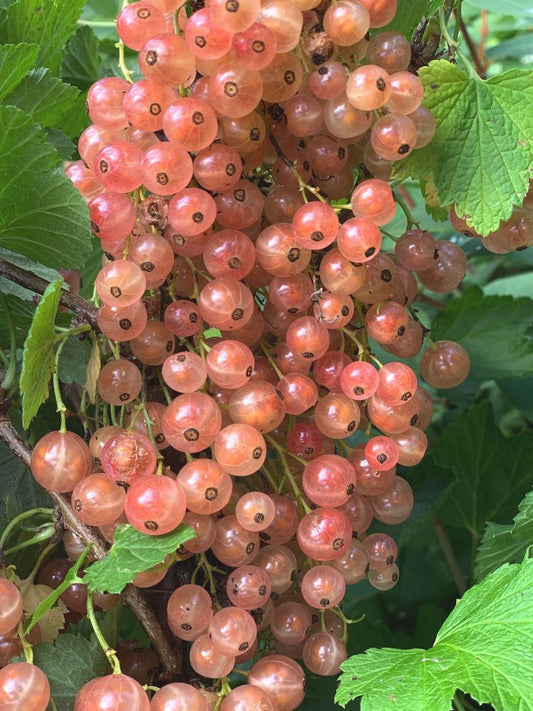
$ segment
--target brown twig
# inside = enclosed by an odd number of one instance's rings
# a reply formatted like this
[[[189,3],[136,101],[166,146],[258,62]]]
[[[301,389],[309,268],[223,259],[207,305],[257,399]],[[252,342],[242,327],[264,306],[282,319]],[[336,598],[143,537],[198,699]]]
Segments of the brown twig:
[[[124,589],[122,596],[145,630],[160,661],[165,672],[173,677],[179,675],[182,670],[182,649],[172,645],[143,594],[140,590],[130,584]],[[85,545],[91,545],[95,558],[102,559],[107,555],[108,549],[100,537],[89,527],[78,520],[74,514],[66,497],[60,494],[48,491],[48,494],[61,513],[64,524],[81,538]],[[26,442],[22,439],[5,414],[0,414],[0,438],[23,463],[29,469],[31,461],[31,451]]]
[[[0,275],[15,283],[25,288],[38,294],[43,294],[46,289],[49,285],[48,281],[5,260],[0,258]],[[74,313],[84,321],[91,325],[93,329],[98,330],[97,319],[98,309],[92,304],[81,297],[73,294],[65,290],[61,290],[60,303]]]
[[[481,10],[481,27],[479,47],[479,55],[485,62],[485,47],[488,36],[489,31],[488,22],[488,14],[487,10]]]
[[[439,519],[434,519],[433,524],[435,532],[445,559],[453,579],[460,595],[462,596],[466,590],[466,586],[460,569],[456,559],[450,542],[442,523]]]
[[[481,60],[478,50],[467,29],[465,22],[461,18],[460,23],[460,29],[467,45],[476,70],[480,77],[485,78],[487,67],[486,63]]]

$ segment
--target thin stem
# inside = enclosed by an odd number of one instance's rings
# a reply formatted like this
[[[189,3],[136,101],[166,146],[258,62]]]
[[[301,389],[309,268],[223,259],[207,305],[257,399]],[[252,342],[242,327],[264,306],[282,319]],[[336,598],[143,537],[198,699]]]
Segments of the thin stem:
[[[364,613],[361,617],[354,619],[347,618],[344,614],[340,606],[338,606],[330,609],[340,618],[343,624],[343,641],[346,645],[348,638],[348,631],[349,625],[353,624],[358,623],[365,619]]]
[[[163,456],[160,451],[153,432],[153,427],[154,423],[151,419],[145,404],[142,402],[142,410],[144,419],[146,426],[148,432],[149,438],[157,453],[156,458],[157,456],[158,465],[157,469],[159,474],[163,473],[162,472],[163,460]]]
[[[0,292],[0,304],[4,312],[6,322],[8,327],[10,343],[10,349],[9,364],[2,380],[2,389],[5,391],[10,391],[15,387],[16,369],[16,334],[14,324],[4,294]]]
[[[27,540],[4,551],[5,556],[11,555],[11,554],[50,539],[55,534],[55,528],[52,524],[44,529],[38,534]]]
[[[160,383],[161,388],[166,400],[167,404],[169,404],[172,402],[172,398],[170,394],[170,392],[166,384],[163,379],[160,369],[157,369],[157,376]]]
[[[457,23],[460,27],[461,32],[463,36],[474,64],[476,72],[479,76],[483,77],[485,76],[486,68],[481,61],[476,46],[469,33],[465,23],[460,17]],[[464,61],[463,57],[460,58]]]
[[[218,699],[214,711],[218,711],[223,700],[232,690],[228,677],[224,677],[220,680],[221,684],[220,692],[219,690],[218,695]]]
[[[433,519],[433,525],[439,544],[449,569],[460,596],[462,596],[466,590],[466,586],[452,547],[448,537],[441,521],[437,519]]]
[[[285,451],[276,441],[272,436],[266,435],[266,439],[271,447],[276,450],[280,458],[283,468],[283,473],[288,480],[292,488],[298,502],[306,514],[310,513],[311,509],[305,500],[301,491],[291,471],[287,460]]]
[[[455,20],[454,31],[453,38],[455,42],[458,42],[460,27],[462,20],[462,0],[457,0],[456,7],[454,8]]]
[[[325,619],[325,610],[321,610],[320,612],[321,624],[321,630],[322,632],[326,632],[327,631]]]
[[[407,203],[405,199],[399,195],[399,191],[395,191],[394,194],[396,201],[404,213],[405,215],[407,224],[406,229],[409,230],[415,225],[418,229],[420,226],[419,222],[415,220]]]
[[[36,575],[38,571],[41,567],[44,561],[48,555],[57,545],[51,543],[42,550],[33,568],[29,574],[26,578],[24,583],[21,587],[21,593],[23,596],[27,588],[31,586]]]
[[[200,557],[198,565],[191,578],[191,583],[193,583],[196,578],[197,572],[201,567],[204,571],[208,580],[210,593],[213,597],[216,593],[216,584],[213,573],[214,568],[209,562],[204,552],[200,553]]]
[[[56,336],[56,341],[59,342],[62,340],[70,337],[79,335],[83,333],[91,331],[91,326],[88,324],[82,324],[73,328],[62,330],[64,329],[58,329],[60,332]]]
[[[395,243],[399,241],[400,238],[396,237],[391,233],[387,231],[382,228],[380,228],[382,233],[383,234],[388,238],[395,242]]]
[[[478,80],[481,79],[476,69],[465,54],[457,47],[457,54],[460,58],[465,66],[468,73],[471,78]]]
[[[275,480],[272,474],[268,468],[264,463],[261,469],[261,470],[265,475],[273,491],[274,492],[278,492],[278,485]]]
[[[21,619],[18,626],[17,630],[18,636],[21,642],[23,650],[24,655],[27,663],[32,664],[33,662],[33,649],[32,645],[28,641],[25,635],[24,630],[24,624],[23,619]]]
[[[68,339],[64,338],[60,342],[56,350],[55,359],[55,366],[53,376],[53,384],[54,394],[57,406],[56,411],[60,413],[61,423],[59,431],[64,434],[67,430],[66,423],[66,415],[67,409],[63,401],[59,381],[59,364],[63,348]]]
[[[456,693],[453,698],[453,703],[456,708],[457,711],[466,711],[465,707],[461,702],[459,699],[458,694]]]
[[[280,380],[285,376],[283,374],[273,359],[271,351],[269,347],[264,338],[261,338],[260,345],[269,363],[273,369]]]
[[[75,23],[79,26],[86,26],[100,28],[115,28],[117,24],[113,21],[95,21],[80,19]]]
[[[124,77],[128,82],[133,83],[132,73],[127,67],[125,61],[125,46],[123,41],[119,40],[114,46],[119,50],[119,56],[118,63]],[[122,8],[125,8],[128,4],[128,0],[123,0]]]
[[[443,38],[448,46],[448,53],[450,58],[454,58],[453,57],[458,46],[457,41],[453,38],[450,35],[447,28],[447,23],[448,19],[443,6],[438,9],[439,28],[441,37]]]
[[[114,674],[120,674],[121,670],[120,663],[116,655],[116,652],[110,646],[105,639],[96,619],[93,602],[93,592],[89,591],[87,598],[87,614],[96,637],[104,652],[112,668]]]
[[[130,71],[126,65],[126,58],[124,42],[120,40],[114,45],[118,50],[118,65],[123,76],[126,81],[129,81],[130,85],[134,83],[131,75],[134,73]]]
[[[106,339],[108,346],[116,360],[119,360],[121,356],[120,355],[120,350],[118,344],[118,342],[115,342],[109,339]]]
[[[362,360],[362,358],[365,353],[365,348],[362,344],[352,332],[346,328],[341,329],[341,333],[348,337],[357,347],[358,351],[357,356],[358,360]]]
[[[352,450],[345,442],[344,440],[340,439],[336,442],[338,442],[339,446],[340,449],[345,451],[347,456],[351,455]]]
[[[23,512],[10,521],[4,530],[0,538],[0,550],[3,549],[12,532],[21,522],[34,516],[35,515],[40,514],[51,517],[54,515],[54,508],[44,508],[36,508]]]
[[[293,162],[285,156],[277,140],[271,132],[269,136],[273,146],[277,154],[289,168],[298,181],[299,188],[305,203],[309,201],[305,191],[309,192],[322,202],[327,202],[327,200],[320,192],[318,188],[307,185],[298,172]]]

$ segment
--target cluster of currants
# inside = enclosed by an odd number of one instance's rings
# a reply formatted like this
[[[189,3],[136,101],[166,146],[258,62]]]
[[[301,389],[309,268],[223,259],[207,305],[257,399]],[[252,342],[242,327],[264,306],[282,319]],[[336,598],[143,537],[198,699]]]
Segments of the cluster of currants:
[[[138,575],[133,583],[143,588],[159,584],[174,561],[199,561],[190,582],[177,588],[168,598],[167,623],[176,637],[190,643],[189,658],[194,672],[209,681],[226,677],[236,665],[253,660],[247,684],[225,691],[220,711],[292,711],[304,697],[304,672],[297,659],[316,675],[335,675],[346,656],[346,619],[339,607],[347,587],[366,579],[378,590],[388,590],[398,582],[397,545],[387,533],[367,533],[373,520],[391,525],[406,521],[413,508],[412,489],[396,468],[418,465],[426,450],[433,403],[412,369],[397,359],[382,365],[372,350],[374,342],[400,360],[422,353],[421,376],[434,388],[450,388],[462,382],[470,370],[467,352],[453,341],[431,342],[411,305],[421,286],[443,294],[459,286],[467,270],[462,249],[415,228],[399,237],[392,253],[382,252],[382,229],[394,216],[398,204],[388,181],[392,164],[430,141],[435,129],[433,117],[422,105],[422,83],[409,71],[410,47],[405,37],[390,31],[367,33],[391,22],[397,0],[211,0],[207,3],[155,0],[126,4],[116,21],[120,41],[137,52],[143,79],[109,77],[94,83],[87,97],[92,124],[79,139],[80,160],[67,166],[66,174],[88,202],[93,232],[100,238],[105,257],[95,283],[105,364],[100,371],[94,420],[99,424],[88,443],[71,431],[47,433],[34,447],[31,469],[38,482],[51,492],[70,493],[74,514],[112,543],[115,529],[125,521],[147,535],[162,535],[185,523],[197,534],[161,565]],[[90,681],[78,694],[75,711],[99,711],[101,699],[115,697],[127,711],[208,711],[221,701],[210,681],[197,688],[182,682],[167,684],[150,699],[132,676],[116,674]],[[78,540],[64,542],[71,560],[82,554]],[[10,668],[0,671],[0,702]],[[353,188],[355,168],[366,178]],[[47,708],[33,701],[19,710]]]

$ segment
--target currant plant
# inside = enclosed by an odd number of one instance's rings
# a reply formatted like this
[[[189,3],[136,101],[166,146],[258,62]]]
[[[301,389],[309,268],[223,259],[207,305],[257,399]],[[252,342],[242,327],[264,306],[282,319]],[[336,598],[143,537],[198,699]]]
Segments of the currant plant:
[[[492,0],[143,0],[3,1],[0,8],[0,120],[4,161],[0,171],[0,443],[0,708],[22,711],[290,711],[356,703],[362,710],[533,708],[533,673],[526,663],[533,605],[530,545],[533,365],[530,251],[533,241],[532,143],[533,75],[521,50],[531,38],[531,12],[518,6],[508,18]]]

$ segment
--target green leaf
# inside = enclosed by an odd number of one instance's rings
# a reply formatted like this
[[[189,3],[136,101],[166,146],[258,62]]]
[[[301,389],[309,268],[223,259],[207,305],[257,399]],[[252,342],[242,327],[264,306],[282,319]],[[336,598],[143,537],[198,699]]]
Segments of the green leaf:
[[[72,109],[79,94],[79,89],[63,82],[52,75],[48,69],[40,68],[31,71],[5,99],[6,104],[16,106],[30,116],[43,127],[61,128],[63,119]]]
[[[0,152],[2,159],[0,166],[0,244],[45,265],[53,267],[79,268],[91,250],[91,238],[87,204],[57,165],[58,157],[43,131],[33,124],[33,120],[17,108],[0,106]]]
[[[33,612],[25,630],[26,634],[32,629],[47,612],[53,608],[55,604],[59,599],[62,593],[66,591],[72,584],[78,584],[82,582],[77,573],[84,563],[89,552],[89,548],[86,548],[80,557],[76,561],[68,571],[66,575],[59,585],[48,594],[38,605]]]
[[[431,110],[437,122],[437,130],[431,143],[426,147],[415,151],[405,160],[397,164],[395,177],[433,178],[440,202],[444,206],[455,204],[458,214],[467,217],[469,223],[481,234],[485,235],[497,229],[500,222],[509,218],[514,205],[520,205],[528,189],[529,171],[533,157],[533,71],[514,69],[486,80],[470,77],[454,65],[444,60],[436,60],[420,70],[420,77],[425,87],[425,106]]]
[[[486,520],[508,520],[514,512],[520,500],[533,484],[531,465],[533,458],[533,430],[527,430],[511,437],[504,437],[496,425],[490,404],[485,401],[466,410],[445,429],[434,447],[433,456],[438,465],[452,469],[457,479],[445,490],[436,503],[439,515],[444,522],[452,526],[463,527],[480,535]]]
[[[496,382],[500,389],[513,405],[517,409],[524,414],[527,419],[533,422],[533,376],[508,379]]]
[[[76,147],[73,141],[62,131],[51,128],[46,130],[48,141],[56,150],[61,160],[67,161],[72,159],[76,151]]]
[[[514,274],[511,276],[503,277],[490,282],[483,286],[483,291],[485,295],[510,295],[514,297],[529,297],[532,291],[531,287],[532,279],[532,275],[530,271],[522,274]]]
[[[103,676],[109,672],[109,665],[95,637],[88,639],[84,636],[67,633],[59,636],[54,645],[48,644],[37,645],[34,649],[34,662],[45,674],[50,684],[50,690],[58,711],[72,711],[77,693],[85,683],[98,676]]]
[[[28,301],[24,301],[17,296],[8,294],[5,298],[11,319],[15,327],[17,346],[22,347],[24,343],[34,315],[34,306]],[[8,322],[6,318],[0,317],[0,345],[9,351],[11,346],[10,341],[10,335]]]
[[[24,345],[22,371],[20,379],[20,390],[22,394],[23,426],[27,428],[43,403],[48,399],[49,391],[49,381],[54,369],[54,357],[55,333],[54,326],[55,318],[59,304],[62,279],[50,284],[45,291],[38,305],[26,340]]]
[[[66,384],[77,383],[83,386],[87,379],[87,373],[88,365],[91,354],[91,344],[90,340],[86,339],[81,340],[77,337],[70,337],[63,348],[59,363],[59,379]]]
[[[101,61],[98,54],[99,46],[99,41],[92,29],[85,25],[78,28],[67,44],[63,55],[61,71],[64,80],[82,90],[87,90],[98,79]]]
[[[118,601],[108,612],[100,611],[95,612],[95,616],[99,627],[106,642],[115,650],[120,641],[120,626],[123,615],[126,609],[125,605],[122,601]],[[94,631],[91,622],[87,616],[83,616],[77,624],[70,624],[68,628],[69,634],[84,637],[89,640],[95,637]],[[104,652],[98,644],[99,651]]]
[[[529,32],[502,41],[487,50],[486,55],[491,61],[509,58],[521,58],[525,55],[531,54],[531,50],[533,38],[532,34]]]
[[[24,511],[41,506],[49,506],[51,502],[45,491],[39,486],[31,473],[6,445],[0,442],[0,532],[4,530],[8,522]]]
[[[360,711],[449,711],[455,690],[460,689],[481,703],[491,703],[497,711],[520,709],[524,711],[533,709],[533,673],[528,654],[533,636],[533,560],[527,559],[520,565],[506,565],[466,592],[442,626],[432,647],[428,650],[369,649],[366,653],[352,657],[341,665],[342,673],[335,701],[343,706],[356,697],[362,697]]]
[[[0,101],[14,89],[34,65],[38,55],[39,49],[37,45],[22,43],[17,45],[4,45],[0,47]]]
[[[0,43],[13,43],[26,42],[38,44],[40,48],[39,64],[48,67],[53,73],[58,74],[61,62],[63,47],[76,28],[76,23],[80,16],[85,0],[49,0],[45,3],[41,0],[18,0],[10,5],[0,27]]]
[[[530,4],[521,0],[507,0],[503,3],[499,0],[469,0],[469,4],[477,7],[481,9],[485,9],[499,14],[504,13],[517,17],[521,17],[529,20],[533,19],[533,9]]]
[[[424,16],[428,17],[432,15],[438,7],[442,4],[443,0],[399,0],[397,11],[392,21],[385,27],[377,29],[377,33],[385,31],[395,31],[410,39],[414,31],[421,20]]]
[[[446,309],[438,313],[432,325],[432,339],[437,340],[453,340],[459,342],[466,350],[470,356],[472,376],[479,381],[486,379],[514,377],[533,373],[533,338],[529,330],[533,320],[533,300],[526,298],[514,298],[510,296],[485,296],[478,287],[473,286],[465,291],[459,298],[453,300]]]
[[[152,536],[141,533],[129,525],[125,525],[116,530],[113,544],[107,557],[99,561],[94,562],[86,571],[84,580],[92,590],[99,590],[103,592],[120,593],[128,583],[132,581],[136,575],[162,562],[167,554],[175,552],[180,545],[194,537],[194,533],[190,527],[180,526],[174,531],[160,536]]]
[[[512,563],[522,561],[528,549],[533,543],[533,492],[529,492],[520,503],[518,513],[514,518],[514,524],[503,525],[490,522],[484,533],[478,549],[475,565],[475,580],[479,581],[505,563]]]

